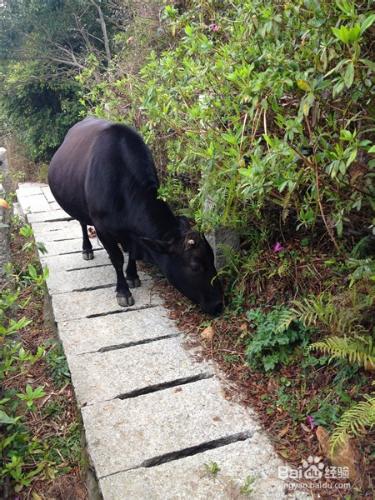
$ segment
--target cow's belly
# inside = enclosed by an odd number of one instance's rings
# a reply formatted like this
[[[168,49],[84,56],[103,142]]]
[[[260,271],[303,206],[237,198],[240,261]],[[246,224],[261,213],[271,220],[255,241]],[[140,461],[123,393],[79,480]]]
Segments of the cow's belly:
[[[84,189],[84,177],[80,171],[66,164],[62,165],[58,162],[52,161],[49,170],[48,179],[51,190],[57,202],[71,217],[80,221],[86,224],[90,224],[92,223],[89,216]]]

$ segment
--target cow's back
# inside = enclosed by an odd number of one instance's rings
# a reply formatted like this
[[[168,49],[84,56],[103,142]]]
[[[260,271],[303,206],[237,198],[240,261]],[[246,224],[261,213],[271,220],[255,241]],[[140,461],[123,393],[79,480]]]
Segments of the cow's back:
[[[114,215],[126,210],[129,198],[137,192],[157,189],[158,183],[157,176],[150,152],[140,136],[133,130],[125,126],[93,118],[87,118],[72,127],[66,136],[64,141],[53,157],[50,165],[48,178],[51,189],[57,201],[72,217],[88,224],[95,224],[95,219],[112,219]]]

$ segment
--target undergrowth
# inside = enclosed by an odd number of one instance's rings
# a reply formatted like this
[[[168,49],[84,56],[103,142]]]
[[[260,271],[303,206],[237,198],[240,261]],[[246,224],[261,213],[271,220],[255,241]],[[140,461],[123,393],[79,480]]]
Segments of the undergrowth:
[[[15,219],[12,224],[13,238],[13,261],[7,265],[7,285],[0,290],[0,381],[1,385],[0,410],[0,490],[2,499],[32,495],[32,498],[44,498],[42,491],[60,475],[69,473],[79,466],[82,461],[81,453],[81,426],[71,401],[70,375],[61,349],[49,331],[49,339],[43,331],[42,313],[47,271],[42,269],[36,258],[36,247],[31,229],[28,225],[21,226]],[[37,490],[32,486],[36,481],[38,485]]]

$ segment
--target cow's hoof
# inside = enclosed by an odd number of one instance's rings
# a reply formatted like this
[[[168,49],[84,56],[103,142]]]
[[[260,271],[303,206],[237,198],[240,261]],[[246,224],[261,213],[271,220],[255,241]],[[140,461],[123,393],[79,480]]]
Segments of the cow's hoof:
[[[135,303],[134,299],[132,295],[127,296],[117,293],[116,297],[117,299],[118,304],[122,307],[133,306]]]
[[[138,277],[134,279],[131,279],[127,278],[126,280],[128,284],[129,288],[137,288],[141,286],[141,283],[139,278]]]
[[[94,259],[94,254],[92,250],[87,250],[89,251],[83,251],[82,254],[84,260],[90,260]]]

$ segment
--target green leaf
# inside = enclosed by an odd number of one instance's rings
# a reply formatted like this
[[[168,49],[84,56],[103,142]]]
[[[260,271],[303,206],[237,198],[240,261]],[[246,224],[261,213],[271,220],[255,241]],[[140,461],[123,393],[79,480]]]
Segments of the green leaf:
[[[36,246],[40,253],[44,254],[48,253],[48,249],[47,251],[45,244],[42,242],[36,242]]]
[[[238,143],[238,139],[237,138],[234,134],[229,133],[226,133],[222,134],[223,139],[230,144],[235,145]]]
[[[348,31],[344,26],[340,28],[338,28],[332,27],[332,31],[333,33],[336,37],[338,39],[344,43],[348,43],[349,38],[348,35]]]
[[[352,16],[355,15],[354,5],[348,0],[336,0],[336,4],[339,9],[345,14],[348,16]]]
[[[252,175],[252,173],[250,169],[248,168],[240,168],[238,171],[240,174],[241,175],[245,177],[251,177]]]
[[[347,88],[350,88],[353,83],[354,77],[354,66],[352,60],[347,66],[344,76],[344,81]]]
[[[45,392],[43,386],[38,386],[33,392],[33,398],[39,398],[44,397],[46,393]]]
[[[370,70],[375,72],[375,62],[368,59],[360,59],[360,62],[367,66]]]
[[[353,149],[350,154],[346,162],[346,167],[347,167],[352,164],[355,159],[356,159],[358,153],[357,149]]]
[[[3,424],[13,424],[17,422],[17,420],[21,417],[11,417],[6,414],[7,413],[2,410],[0,410],[0,423]]]
[[[344,141],[348,141],[352,140],[353,136],[351,132],[348,130],[343,129],[341,130],[340,131],[340,139]]]
[[[331,27],[332,31],[335,36],[342,42],[346,44],[352,43],[360,39],[361,33],[361,28],[358,24],[353,27],[349,28],[347,26],[343,25],[339,28]]]
[[[305,80],[301,79],[297,79],[297,81],[296,82],[298,87],[302,90],[306,92],[311,91],[311,87],[309,83]]]
[[[375,145],[374,145],[367,151],[370,153],[374,153],[375,155]]]
[[[369,28],[375,21],[375,13],[370,15],[362,22],[361,27],[361,34]]]
[[[358,41],[361,35],[361,27],[358,25],[356,25],[352,28],[350,28],[349,33],[349,42],[353,42]]]
[[[185,28],[185,32],[188,36],[192,36],[193,32],[193,28],[189,25],[188,24]]]
[[[31,264],[29,264],[28,267],[28,272],[30,276],[33,280],[36,280],[38,275],[35,266]]]
[[[310,109],[315,99],[313,94],[308,94],[302,98],[300,106],[300,110],[302,110],[304,116],[308,116]]]

